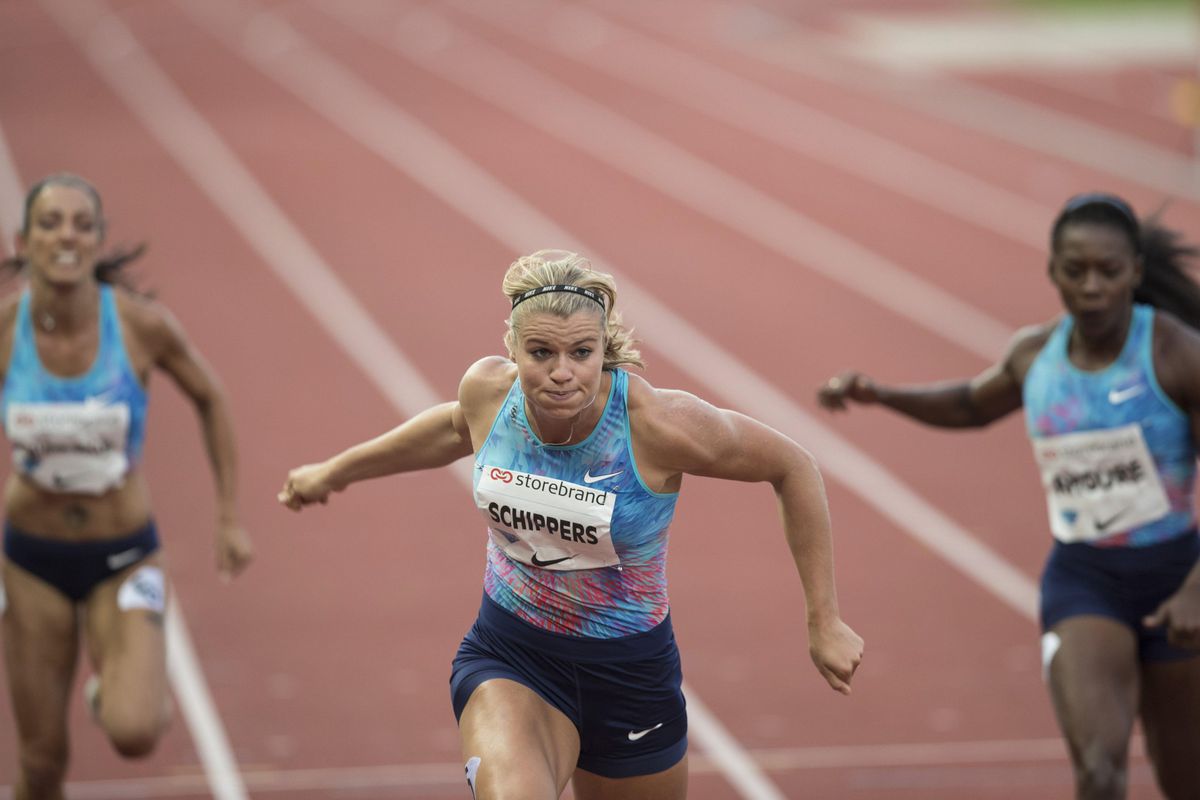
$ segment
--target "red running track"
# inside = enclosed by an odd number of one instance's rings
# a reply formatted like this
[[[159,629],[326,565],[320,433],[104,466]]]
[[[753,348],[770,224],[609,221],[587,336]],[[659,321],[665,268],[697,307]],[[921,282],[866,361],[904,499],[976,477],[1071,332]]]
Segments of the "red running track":
[[[852,698],[832,694],[807,661],[800,594],[767,489],[689,479],[674,528],[671,599],[689,688],[758,768],[767,785],[738,789],[706,731],[694,731],[692,797],[951,798],[1064,797],[1071,777],[1041,683],[1036,627],[1026,602],[1048,543],[1036,481],[1018,419],[977,434],[935,433],[877,412],[830,419],[810,399],[819,380],[850,365],[894,381],[968,376],[999,355],[1005,333],[1056,312],[1040,243],[1057,203],[1076,190],[1110,187],[1148,211],[1170,198],[1167,222],[1197,235],[1198,197],[1119,169],[1131,159],[1191,165],[1190,134],[1142,103],[1096,102],[1096,76],[967,75],[898,79],[837,50],[838,4],[737,6],[708,2],[515,3],[502,15],[464,3],[42,1],[0,6],[0,127],[19,182],[64,168],[86,174],[103,191],[115,241],[150,240],[143,276],[179,317],[230,388],[240,435],[243,510],[259,560],[235,585],[219,585],[211,561],[211,486],[191,412],[171,389],[155,388],[146,461],[178,599],[241,780],[253,797],[463,797],[457,740],[446,688],[449,660],[479,601],[484,535],[459,478],[449,470],[358,486],[326,507],[291,516],[272,501],[287,469],[394,426],[423,395],[450,398],[467,363],[502,349],[500,274],[517,251],[580,244],[622,278],[629,321],[644,334],[651,382],[688,389],[769,420],[815,450],[829,477],[843,613],[869,643]],[[73,797],[224,797],[205,781],[202,752],[182,712],[156,754],[141,764],[118,761],[78,704],[73,711]],[[844,460],[853,447],[1017,571],[1017,600],[1005,600],[915,534],[896,509],[895,484],[870,484]],[[1057,148],[1034,112],[1049,103],[1097,131],[1119,133],[1108,172]],[[963,123],[938,104],[952,91],[995,110],[1017,100],[1030,115],[1019,132]],[[953,308],[902,290],[873,293],[888,272],[967,306],[976,340],[954,324]],[[1162,92],[1189,64],[1124,69],[1119,86]],[[6,697],[0,703],[0,788],[7,784],[15,750]],[[332,274],[358,305],[348,317],[329,288],[308,289],[312,274]],[[1157,797],[1143,759],[1136,756],[1132,798]],[[678,315],[695,333],[672,338],[654,305]],[[19,190],[2,174],[0,223]]]

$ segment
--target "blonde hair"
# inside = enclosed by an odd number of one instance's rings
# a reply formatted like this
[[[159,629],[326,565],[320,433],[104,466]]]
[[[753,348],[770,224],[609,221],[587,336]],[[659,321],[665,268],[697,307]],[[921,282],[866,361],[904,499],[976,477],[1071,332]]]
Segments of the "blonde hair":
[[[514,358],[523,320],[533,314],[548,313],[565,318],[580,311],[599,312],[604,316],[604,353],[603,368],[607,370],[624,365],[645,367],[630,330],[623,325],[619,314],[614,309],[616,298],[615,282],[611,276],[594,270],[586,257],[566,250],[541,250],[517,259],[508,267],[503,282],[503,291],[511,301],[526,292],[544,286],[559,284],[573,285],[598,292],[604,300],[603,309],[589,296],[563,291],[547,292],[522,301],[512,312],[506,323],[507,329],[504,340],[510,356]]]

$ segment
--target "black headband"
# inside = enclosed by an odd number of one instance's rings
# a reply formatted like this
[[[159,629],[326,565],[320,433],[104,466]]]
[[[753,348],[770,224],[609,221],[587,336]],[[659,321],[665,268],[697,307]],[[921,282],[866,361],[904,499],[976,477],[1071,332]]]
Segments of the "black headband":
[[[1140,228],[1138,220],[1131,207],[1122,199],[1113,195],[1099,192],[1093,192],[1074,196],[1067,201],[1060,213],[1060,217],[1078,210],[1089,205],[1102,205],[1115,210],[1120,213],[1135,231]]]
[[[605,306],[602,294],[595,290],[568,284],[552,284],[535,288],[517,295],[512,302],[512,308],[515,308],[524,301],[544,293],[561,292],[576,294],[584,296],[594,301],[604,310]]]

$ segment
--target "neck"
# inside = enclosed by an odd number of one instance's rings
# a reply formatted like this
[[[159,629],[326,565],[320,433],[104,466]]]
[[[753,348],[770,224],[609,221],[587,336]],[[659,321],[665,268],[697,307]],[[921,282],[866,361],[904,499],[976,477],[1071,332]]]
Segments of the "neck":
[[[99,286],[93,281],[63,287],[35,280],[31,284],[30,312],[36,328],[46,332],[70,332],[91,323],[98,313],[98,302]]]
[[[534,431],[543,444],[557,446],[570,445],[572,441],[583,414],[592,408],[603,388],[604,381],[601,380],[596,392],[592,397],[569,422],[569,428],[564,438],[560,441],[549,441],[543,433],[543,425],[538,420],[536,406],[529,403],[528,398],[525,399],[526,409],[526,416],[534,427]],[[584,426],[581,431],[590,431],[590,426]],[[594,425],[595,421],[590,424]]]

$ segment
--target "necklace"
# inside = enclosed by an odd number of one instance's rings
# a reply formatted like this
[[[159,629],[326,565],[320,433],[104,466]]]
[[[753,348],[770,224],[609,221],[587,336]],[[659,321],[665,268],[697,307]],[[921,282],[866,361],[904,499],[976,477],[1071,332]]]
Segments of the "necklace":
[[[46,332],[51,332],[55,330],[56,326],[55,318],[47,311],[42,311],[39,316],[40,327]]]
[[[593,405],[599,393],[599,386],[596,392],[588,403],[578,411],[571,423],[567,437],[563,441],[554,443],[546,441],[542,435],[536,423],[536,414],[531,413],[527,413],[527,417],[534,429],[534,431],[543,444],[550,446],[561,446],[569,443],[573,437],[576,426],[583,412]],[[532,407],[527,405],[527,411],[532,411]]]

